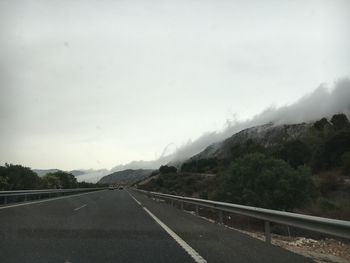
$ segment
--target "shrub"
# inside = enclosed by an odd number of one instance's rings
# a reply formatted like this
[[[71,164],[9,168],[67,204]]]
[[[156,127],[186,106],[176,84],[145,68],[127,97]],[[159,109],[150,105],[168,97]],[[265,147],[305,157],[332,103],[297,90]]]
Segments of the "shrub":
[[[282,145],[281,149],[275,153],[276,157],[284,160],[289,163],[292,167],[297,168],[298,166],[306,164],[311,158],[311,152],[306,144],[299,140],[291,140],[293,141],[289,141]]]
[[[350,152],[350,130],[343,130],[338,132],[331,136],[327,139],[314,151],[312,159],[312,165],[315,170],[321,170],[339,167],[342,165],[342,157],[346,152]]]
[[[273,209],[290,210],[303,205],[307,201],[313,197],[314,190],[314,186],[309,169],[303,166],[296,169],[292,168],[287,162],[258,153],[253,154],[249,154],[232,162],[225,175],[224,188],[225,201]]]
[[[345,152],[342,156],[342,173],[345,175],[349,176],[350,174],[350,152]]]
[[[327,195],[331,192],[337,191],[338,190],[342,187],[344,183],[344,179],[336,173],[334,172],[324,172],[318,176],[318,188],[322,195]]]
[[[177,168],[173,166],[169,166],[165,165],[164,166],[160,166],[159,171],[160,173],[164,174],[171,173],[175,173],[177,172]]]
[[[331,118],[331,122],[337,130],[342,130],[340,129],[348,128],[349,126],[349,121],[346,115],[344,114],[336,114]]]
[[[206,159],[192,159],[191,161],[187,162],[184,163],[181,167],[181,171],[184,172],[203,173],[217,169],[218,163],[217,159],[213,158],[208,158]]]
[[[326,126],[329,125],[330,125],[330,124],[326,118],[322,118],[321,120],[315,122],[313,126],[316,129],[320,131],[323,131]]]

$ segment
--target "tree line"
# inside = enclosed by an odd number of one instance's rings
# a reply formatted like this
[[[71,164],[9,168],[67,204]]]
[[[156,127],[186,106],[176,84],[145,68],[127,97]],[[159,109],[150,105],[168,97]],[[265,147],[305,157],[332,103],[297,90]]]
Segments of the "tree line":
[[[63,171],[52,172],[40,177],[33,171],[30,168],[19,165],[7,164],[7,162],[4,166],[0,166],[0,190],[25,190],[48,189],[60,189],[83,188],[87,188],[96,187],[100,185],[92,183],[82,182],[78,182],[74,175]]]

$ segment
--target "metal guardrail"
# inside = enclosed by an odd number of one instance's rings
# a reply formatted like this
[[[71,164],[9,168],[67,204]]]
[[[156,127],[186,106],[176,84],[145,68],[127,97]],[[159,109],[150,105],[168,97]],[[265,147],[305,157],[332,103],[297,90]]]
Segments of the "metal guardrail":
[[[103,187],[101,188],[85,188],[63,189],[51,189],[29,190],[22,190],[4,191],[0,191],[0,200],[2,199],[2,202],[0,201],[0,204],[7,204],[13,202],[29,201],[30,197],[32,199],[36,197],[39,197],[35,199],[40,199],[44,197],[48,198],[61,195],[76,193],[84,192],[88,192],[102,190],[107,189],[107,187]],[[22,197],[23,198],[18,198],[18,197]]]
[[[151,192],[138,189],[134,189],[137,191],[145,194],[150,197],[154,197],[158,198],[171,200],[173,205],[173,201],[177,201],[181,203],[181,209],[183,209],[183,204],[186,203],[195,205],[197,216],[199,213],[199,207],[204,207],[216,209],[219,214],[219,222],[223,224],[223,212],[228,212],[242,215],[262,220],[264,221],[265,235],[265,240],[267,243],[271,243],[271,237],[270,222],[276,223],[308,230],[343,238],[350,239],[350,221],[340,220],[307,215],[261,208],[214,201],[194,198]]]

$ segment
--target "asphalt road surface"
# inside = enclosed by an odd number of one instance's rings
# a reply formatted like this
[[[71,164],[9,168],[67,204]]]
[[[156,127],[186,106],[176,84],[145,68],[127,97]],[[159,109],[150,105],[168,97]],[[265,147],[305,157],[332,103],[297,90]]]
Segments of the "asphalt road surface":
[[[269,245],[238,232],[187,213],[163,203],[154,201],[137,192],[122,190],[106,190],[71,196],[43,202],[17,206],[13,205],[7,208],[0,207],[0,263],[12,262],[31,263],[50,262],[71,263],[124,262],[148,262],[152,263],[175,262],[183,263],[190,262],[216,262],[220,263],[233,262],[251,263],[256,262],[281,262],[292,263],[313,261],[277,247]]]

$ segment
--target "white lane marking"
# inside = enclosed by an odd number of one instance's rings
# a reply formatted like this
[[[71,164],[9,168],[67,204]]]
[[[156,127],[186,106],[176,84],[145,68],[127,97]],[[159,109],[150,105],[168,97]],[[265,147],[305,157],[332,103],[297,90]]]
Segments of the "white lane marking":
[[[135,198],[133,198],[135,197],[131,195],[129,191],[127,191],[128,193],[134,200],[138,205],[142,206],[141,202],[140,202]]]
[[[17,204],[6,206],[0,206],[0,210],[3,209],[15,207],[30,205],[40,203],[52,201],[62,199],[70,198],[84,195],[93,193],[100,192],[100,191],[92,191],[94,192],[89,192],[80,194],[76,194],[68,196],[64,196],[60,197],[47,199],[43,200],[30,202]],[[105,191],[106,190],[101,190],[101,191]]]
[[[88,205],[86,204],[83,205],[79,207],[74,209],[74,211],[76,211]]]
[[[179,236],[166,225],[152,213],[145,207],[141,205],[142,204],[127,191],[132,198],[152,217],[174,240],[193,258],[195,262],[200,263],[207,263],[207,261],[201,256],[200,256],[198,252],[197,252]]]

